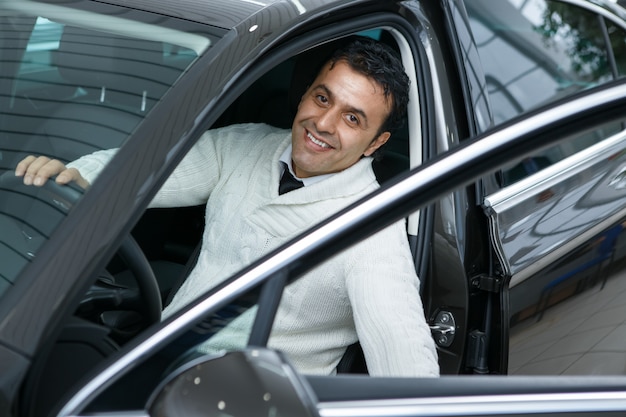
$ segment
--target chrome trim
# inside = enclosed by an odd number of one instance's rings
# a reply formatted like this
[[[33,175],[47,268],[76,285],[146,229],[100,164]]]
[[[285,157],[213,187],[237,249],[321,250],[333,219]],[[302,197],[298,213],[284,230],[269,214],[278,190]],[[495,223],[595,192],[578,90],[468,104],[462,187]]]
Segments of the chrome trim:
[[[484,211],[488,219],[489,237],[496,257],[501,266],[503,275],[512,276],[510,263],[505,253],[500,233],[498,213],[493,210],[489,201],[486,198],[483,202]],[[509,282],[509,287],[513,287],[513,284]]]
[[[557,184],[582,172],[592,166],[604,161],[607,155],[623,150],[626,145],[626,129],[598,143],[552,165],[501,190],[488,196],[484,200],[484,205],[498,213],[508,210],[540,192],[549,189]]]
[[[448,397],[430,398],[332,402],[320,403],[318,406],[320,417],[358,417],[393,416],[427,416],[431,417],[485,415],[519,415],[543,413],[598,412],[621,412],[626,411],[626,392],[603,392],[596,393],[536,394],[470,396],[460,397]]]
[[[566,0],[568,1],[561,0],[561,2],[572,4],[579,7],[587,10],[593,13],[601,15],[622,28],[626,30],[626,22],[621,17],[617,15],[615,10],[609,9],[602,5],[593,3],[594,0]],[[611,7],[618,7],[620,6],[614,5]]]
[[[598,223],[577,236],[554,248],[549,248],[541,258],[528,263],[514,270],[511,265],[501,241],[501,233],[499,215],[526,201],[568,179],[582,173],[594,165],[605,163],[608,156],[624,150],[626,143],[626,130],[623,130],[608,138],[511,185],[485,198],[483,202],[485,212],[489,219],[490,238],[496,254],[505,274],[511,276],[510,287],[515,286],[571,250],[603,230],[607,226],[617,221],[626,214],[626,209],[612,214],[609,219]]]
[[[228,284],[195,303],[191,304],[167,321],[167,325],[159,329],[142,341],[138,341],[136,346],[82,386],[64,406],[58,415],[65,417],[75,415],[89,401],[131,369],[140,361],[183,332],[191,325],[205,317],[209,310],[242,294],[268,279],[297,259],[325,252],[327,258],[332,255],[322,250],[329,244],[343,238],[359,236],[358,232],[365,230],[371,234],[377,231],[368,226],[371,219],[384,216],[388,225],[403,218],[407,213],[428,204],[451,189],[468,183],[490,171],[494,162],[502,160],[502,154],[527,146],[527,140],[536,130],[569,116],[574,117],[590,109],[604,110],[617,106],[626,107],[626,83],[621,83],[609,88],[591,92],[559,106],[531,116],[521,122],[500,129],[495,132],[456,148],[443,159],[437,159],[423,166],[401,181],[379,190],[362,202],[356,204],[325,221],[310,233],[300,236],[271,254],[262,262],[228,280]],[[389,214],[389,205],[397,206],[393,216]]]

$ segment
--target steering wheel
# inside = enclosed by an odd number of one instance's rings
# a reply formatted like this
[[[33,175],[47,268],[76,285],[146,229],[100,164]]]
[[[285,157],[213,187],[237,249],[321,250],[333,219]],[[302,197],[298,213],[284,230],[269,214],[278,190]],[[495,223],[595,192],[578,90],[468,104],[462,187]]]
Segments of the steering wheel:
[[[59,185],[51,178],[41,187],[24,185],[22,177],[16,177],[11,170],[0,175],[0,225],[3,230],[3,239],[26,258],[30,258],[48,238],[29,225],[42,223],[41,219],[51,219],[53,228],[64,217],[85,192],[77,184]],[[162,306],[161,294],[156,278],[148,261],[133,237],[129,234],[125,238],[118,251],[119,256],[129,269],[137,283],[137,289],[123,287],[112,285],[99,285],[92,287],[88,294],[89,300],[84,301],[100,308],[113,307],[118,310],[128,308],[140,314],[145,325],[160,321]],[[109,317],[107,325],[121,320]]]

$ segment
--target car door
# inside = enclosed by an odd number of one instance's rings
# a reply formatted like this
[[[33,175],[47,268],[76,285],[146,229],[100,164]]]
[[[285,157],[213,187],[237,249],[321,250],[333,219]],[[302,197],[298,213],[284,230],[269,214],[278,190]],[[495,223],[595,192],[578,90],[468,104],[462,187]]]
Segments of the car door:
[[[439,39],[442,35],[444,28],[440,25],[431,25],[426,17],[421,16],[419,22],[408,22],[403,20],[396,14],[390,13],[387,7],[383,7],[386,13],[377,15],[373,14],[365,16],[361,16],[357,13],[357,8],[352,8],[351,12],[355,19],[347,19],[345,24],[337,24],[333,26],[331,35],[323,33],[322,29],[328,30],[329,26],[323,19],[312,19],[312,22],[306,24],[311,26],[307,27],[312,35],[302,36],[297,39],[289,46],[291,50],[286,47],[274,55],[268,54],[264,63],[253,70],[248,71],[253,75],[242,76],[225,94],[229,94],[232,96],[219,102],[217,110],[213,109],[209,117],[216,118],[218,113],[224,110],[222,119],[217,121],[214,125],[225,122],[223,121],[228,118],[229,109],[223,110],[227,105],[231,104],[237,106],[238,103],[231,103],[227,100],[232,100],[234,95],[241,93],[242,89],[246,87],[244,83],[251,83],[251,79],[258,76],[258,71],[264,70],[276,64],[279,60],[283,59],[297,50],[302,50],[305,46],[309,47],[314,44],[323,42],[335,37],[339,37],[350,31],[359,31],[367,29],[372,29],[380,31],[382,27],[386,35],[390,36],[389,41],[402,51],[402,57],[412,78],[413,86],[411,91],[413,103],[411,109],[411,116],[409,120],[409,130],[411,138],[410,151],[408,142],[409,138],[407,134],[404,138],[404,141],[399,143],[398,147],[390,149],[389,155],[392,162],[390,165],[392,175],[409,167],[408,160],[410,159],[412,165],[417,166],[422,162],[422,150],[427,147],[429,139],[425,132],[435,131],[434,122],[429,121],[435,117],[426,117],[424,121],[419,118],[423,115],[428,115],[429,107],[425,105],[422,109],[417,104],[423,101],[428,102],[432,101],[433,82],[429,80],[420,78],[422,75],[421,71],[417,76],[415,67],[425,65],[424,62],[428,62],[434,72],[442,72],[437,83],[440,87],[448,82],[445,70],[446,64],[434,59],[429,62],[425,50],[435,45],[438,49],[445,49],[445,38]],[[142,147],[141,143],[141,139],[136,139],[133,146],[137,146],[134,152],[128,151],[128,154],[123,151],[119,153],[123,158],[127,158],[126,161],[131,164],[130,160],[134,159],[144,154],[147,148],[157,151],[155,144],[170,143],[182,141],[180,137],[166,129],[160,130],[158,136],[152,129],[159,130],[153,127],[154,119],[160,119],[159,123],[164,123],[167,118],[174,118],[166,107],[161,107],[161,111],[169,116],[156,117],[151,115],[152,119],[139,127],[134,137],[139,138],[144,137],[153,138],[153,142],[148,146]],[[409,238],[413,244],[416,258],[417,267],[421,270],[426,270],[425,266],[429,251],[428,234],[419,232],[422,224],[419,213],[415,212],[410,214]],[[100,208],[107,212],[114,221],[105,220],[101,217],[96,217],[102,221],[101,225],[110,230],[114,229],[113,222],[118,225],[126,221],[128,217],[138,215],[132,208],[139,202],[137,195],[144,199],[148,199],[150,191],[146,193],[146,189],[142,188],[137,194],[129,191],[127,194],[131,196],[132,205],[122,209],[120,203],[116,207],[116,211],[110,211],[106,208]],[[201,126],[194,124],[194,130],[185,130],[186,134],[190,135],[195,134],[199,135],[201,130],[208,127],[209,123],[213,123],[213,120],[204,119]],[[197,84],[221,91],[221,87],[217,84],[223,80],[206,76],[211,80]],[[31,380],[36,382],[41,381],[42,392],[46,390],[48,379],[40,378],[38,374],[33,371]],[[185,115],[176,114],[177,117],[181,117],[188,121],[195,116],[194,110],[185,111],[181,110],[179,111]],[[166,162],[159,163],[157,157],[148,158],[150,165],[158,166],[159,169],[169,166]],[[201,93],[194,88],[194,93],[202,96],[201,102],[213,97],[211,94],[218,94],[214,91]],[[33,403],[29,398],[38,398],[39,389],[33,389],[25,398],[24,403]],[[187,91],[183,86],[180,91],[176,90],[171,93],[169,97],[173,101],[172,95],[188,96]],[[107,199],[103,199],[112,204],[122,201],[122,195],[116,192],[115,198]],[[145,166],[140,169],[150,171],[151,178],[159,177],[154,172],[158,169],[152,166],[152,167]],[[58,397],[54,391],[48,390],[49,394],[47,398],[51,403],[56,402]],[[452,112],[449,102],[440,103],[443,109],[437,111],[448,112]],[[462,328],[460,328],[458,341],[454,348],[459,350],[462,346]],[[232,50],[234,55],[242,54],[246,51],[242,48],[238,48],[233,45]],[[108,252],[112,252],[117,243],[113,245],[98,242],[106,248]],[[226,64],[218,62],[213,65],[220,68],[222,64],[230,71],[238,73]],[[263,109],[268,113],[277,113],[272,106],[268,105]],[[104,257],[108,259],[108,255],[99,255],[98,262],[105,263]],[[268,84],[262,84],[268,80],[262,76],[260,80],[263,87],[268,87]],[[422,94],[419,90],[418,86],[429,86]],[[86,262],[92,258],[87,255],[79,257]],[[454,278],[463,282],[464,275],[454,276]],[[43,354],[38,362],[47,362],[46,358]],[[399,159],[403,164],[396,166],[393,162]],[[89,39],[82,35],[78,34],[75,38],[82,39]],[[434,291],[427,294],[440,294],[445,291]],[[62,384],[57,384],[59,387],[59,391],[64,391],[66,386],[61,387]],[[80,71],[73,74],[78,76],[83,75],[84,71]],[[438,9],[434,9],[433,15],[440,19],[440,16],[436,15]],[[166,130],[170,136],[166,138],[161,137],[161,134],[165,135]],[[69,160],[74,159],[77,155],[72,155],[65,159]],[[188,108],[181,106],[171,106],[176,109]],[[252,94],[252,98],[258,100],[259,95]],[[196,103],[188,109],[196,109],[197,103]],[[227,53],[219,58],[226,60]],[[432,31],[432,27],[437,27],[437,33]],[[56,381],[54,374],[49,380]],[[97,190],[98,185],[95,185],[91,190]],[[240,62],[236,60],[234,61],[244,66],[243,61]],[[95,201],[96,196],[91,204],[98,205]],[[222,73],[227,73],[227,70],[215,72]],[[100,186],[105,187],[104,183],[100,181]],[[63,373],[63,366],[60,366],[60,372]],[[98,92],[105,91],[99,89],[93,89]],[[47,403],[40,408],[46,409]],[[184,102],[193,101],[185,98]],[[238,43],[246,41],[237,39]],[[44,403],[39,396],[40,400],[40,405]],[[455,298],[463,300],[463,296]],[[442,303],[438,301],[434,304],[438,305]],[[259,94],[258,90],[251,93]],[[440,40],[444,45],[438,45]],[[139,106],[142,100],[137,100]],[[281,124],[284,120],[275,122]],[[177,150],[183,145],[177,145]],[[59,255],[60,260],[65,255]],[[264,99],[269,96],[261,95]],[[420,15],[412,11],[415,16]],[[53,67],[52,74],[56,74]],[[74,133],[74,129],[67,130]],[[409,8],[404,11],[409,13]],[[85,112],[77,112],[77,114],[81,114]],[[90,201],[88,195],[86,201]],[[418,234],[421,240],[418,242]],[[465,290],[461,287],[459,287],[461,291]],[[458,258],[455,263],[459,264]],[[94,191],[92,196],[98,192]],[[419,91],[423,96],[418,95]],[[112,240],[117,238],[109,237]],[[58,60],[62,63],[66,61]],[[182,126],[177,128],[182,130]],[[105,179],[108,174],[104,174]],[[85,272],[85,276],[90,275]],[[52,335],[50,339],[55,339]],[[197,73],[201,70],[196,69]],[[192,82],[183,80],[183,82]],[[94,265],[93,268],[99,268]],[[35,414],[37,411],[31,411]],[[422,36],[427,34],[430,36]],[[424,44],[420,44],[423,40]],[[207,70],[207,74],[211,72]],[[185,85],[191,90],[187,84]],[[12,164],[10,168],[16,164]],[[159,226],[163,226],[162,222]],[[433,115],[435,111],[433,108]]]
[[[523,160],[507,166],[483,182],[483,206],[489,219],[489,230],[499,275],[506,277],[507,307],[504,314],[505,332],[503,350],[508,343],[508,373],[566,374],[622,373],[620,344],[606,346],[620,329],[609,322],[598,323],[600,314],[618,313],[599,294],[621,268],[622,249],[623,195],[621,183],[624,162],[621,158],[623,145],[622,122],[613,122],[580,131],[561,144],[534,153]],[[505,2],[467,2],[469,18],[481,57],[495,124],[503,123],[544,103],[561,99],[577,91],[594,87],[623,76],[625,28],[620,9],[611,10],[598,4],[562,1],[541,0],[527,3]]]
[[[618,300],[623,279],[625,196],[623,187],[625,135],[622,124],[618,123],[574,135],[569,140],[568,145],[588,144],[591,135],[592,143],[572,155],[486,197],[484,201],[485,211],[489,216],[494,248],[508,282],[509,301],[508,322],[510,327],[509,342],[509,373],[532,374],[620,374],[624,372],[623,357],[625,347],[620,341],[623,305]],[[545,152],[521,162],[545,157]]]
[[[340,251],[438,198],[497,168],[500,163],[520,160],[534,150],[559,140],[568,140],[581,129],[621,119],[626,107],[626,84],[587,92],[568,101],[536,112],[505,127],[496,129],[434,159],[317,226],[252,265],[203,298],[173,316],[161,327],[139,339],[119,356],[111,360],[66,402],[59,416],[106,415],[114,410],[119,415],[174,415],[182,410],[192,410],[207,415],[244,415],[236,406],[228,407],[237,397],[237,404],[253,403],[262,404],[257,410],[273,409],[273,391],[261,384],[262,377],[242,380],[248,368],[256,369],[262,358],[273,355],[264,350],[276,309],[276,291],[282,290],[286,284]],[[276,377],[287,375],[291,381],[289,390],[301,402],[302,415],[338,416],[342,415],[367,416],[532,415],[618,415],[626,410],[625,377],[515,376],[465,376],[433,378],[381,378],[358,376],[302,377],[284,360],[260,368]],[[155,375],[162,381],[139,409],[123,407],[110,401],[97,401],[106,398],[107,389],[123,383],[126,377],[146,370],[150,357],[204,317],[259,286],[263,288],[259,293],[257,317],[250,331],[249,347],[234,356],[205,356],[176,370],[165,369]],[[235,357],[236,367],[219,365]]]
[[[113,359],[107,364],[107,369],[95,377],[85,380],[84,390],[81,390],[78,396],[73,398],[63,412],[73,412],[88,403],[93,406],[95,396],[99,401],[104,398],[98,395],[107,387],[115,384],[119,375],[123,375],[127,373],[136,366],[137,363],[143,360],[154,352],[153,349],[157,349],[170,342],[174,337],[179,335],[183,328],[193,326],[192,320],[197,320],[202,316],[208,314],[217,309],[217,304],[226,302],[225,298],[216,299],[213,294],[194,306],[194,310],[190,316],[181,317],[167,324],[163,331],[152,333],[145,338],[136,342],[135,346],[128,348],[119,358]],[[356,240],[373,228],[378,227],[379,223],[375,222],[365,224],[361,224],[350,230],[350,240]],[[261,335],[267,330],[268,322],[271,323],[271,318],[272,310],[270,306],[261,317],[258,322],[259,327],[255,327]],[[386,382],[372,379],[373,382],[365,383],[370,386],[371,390],[359,391],[359,395],[369,399],[369,393],[383,386]],[[396,387],[388,391],[384,391],[383,395],[385,400],[395,396],[397,398],[400,391],[398,391],[400,385],[404,384],[404,381],[398,381],[393,385]],[[415,386],[415,390],[410,393],[412,398],[417,391],[429,392],[425,388],[430,385],[430,381],[416,381]],[[522,384],[518,385],[513,384],[505,390],[499,392],[515,393],[522,390]],[[460,396],[463,392],[448,389],[455,387],[454,385],[448,386],[444,385],[437,388]],[[411,203],[411,210],[403,210],[402,217],[416,211],[419,207],[414,204],[418,201],[414,201]],[[272,275],[277,280],[271,279],[279,288],[281,284],[281,280],[288,278],[281,274]],[[338,399],[350,399],[350,396],[346,389],[338,389],[342,396]],[[111,402],[101,401],[100,408],[94,408],[94,410],[106,410],[108,405],[112,404]],[[463,345],[465,337],[458,336],[455,348]],[[498,382],[494,382],[486,385],[481,388],[490,387],[491,392],[497,392],[494,387]],[[333,379],[322,379],[323,383],[327,383],[329,387],[337,387],[332,384]],[[446,295],[448,288],[438,288],[438,292],[432,294],[441,294]],[[164,376],[157,374],[149,374],[157,382]],[[266,276],[264,277],[255,277],[256,283],[270,279]],[[445,66],[443,63],[433,64],[432,69],[438,69]],[[448,211],[446,219],[454,219],[454,211]],[[587,383],[583,383],[577,389],[590,389]],[[254,337],[255,343],[262,343],[263,335],[258,338]],[[317,258],[312,255],[311,261],[318,262],[323,258]],[[142,384],[137,384],[132,386],[134,390],[139,390]],[[426,34],[437,34],[440,32],[419,32],[421,35]],[[324,397],[321,390],[318,394],[323,400],[328,400],[328,397]],[[122,405],[118,402],[115,408],[125,410]],[[408,37],[406,43],[410,45],[415,41]],[[240,295],[236,291],[229,294],[233,297]],[[433,41],[429,39],[426,45],[432,47],[435,43],[428,43]],[[426,95],[427,96],[421,96],[428,100],[433,98]],[[462,274],[455,278],[466,278]],[[268,299],[264,301],[271,301],[271,291]],[[463,288],[460,293],[465,294],[465,289]],[[452,189],[446,189],[446,192],[450,193]],[[451,106],[448,102],[443,106]],[[467,327],[461,326],[460,331]],[[399,32],[400,28],[394,26]],[[441,32],[444,29],[437,29]],[[230,286],[225,288],[233,289]],[[456,258],[455,262],[460,262]],[[433,192],[437,189],[434,187]],[[445,241],[441,243],[449,243]],[[463,299],[460,303],[464,303]]]

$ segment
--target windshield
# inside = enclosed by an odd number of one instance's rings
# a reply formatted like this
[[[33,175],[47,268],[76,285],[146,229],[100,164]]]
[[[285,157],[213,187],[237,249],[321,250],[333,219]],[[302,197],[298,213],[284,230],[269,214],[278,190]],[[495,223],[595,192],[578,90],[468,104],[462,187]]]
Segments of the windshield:
[[[77,194],[53,198],[44,190],[27,190],[14,177],[13,173],[18,162],[28,155],[43,155],[66,163],[98,150],[120,147],[192,63],[210,47],[215,38],[203,27],[185,22],[186,31],[178,30],[181,23],[176,20],[99,3],[72,2],[71,6],[23,0],[0,1],[0,176],[0,296],[13,283],[19,273],[36,255],[38,249],[63,219]]]

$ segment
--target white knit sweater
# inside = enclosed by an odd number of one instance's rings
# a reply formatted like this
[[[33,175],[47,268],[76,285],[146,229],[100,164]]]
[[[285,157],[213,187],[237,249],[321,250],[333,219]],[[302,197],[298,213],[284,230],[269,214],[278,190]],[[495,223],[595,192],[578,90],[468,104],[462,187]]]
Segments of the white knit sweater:
[[[278,159],[290,142],[290,132],[265,125],[251,124],[231,126],[207,132],[187,155],[153,200],[150,207],[167,207],[206,204],[206,225],[198,263],[164,312],[166,316],[284,242],[378,187],[371,165],[371,158],[364,158],[351,167],[320,182],[279,196],[278,185],[281,174]],[[332,374],[346,347],[359,339],[363,348],[370,374],[390,376],[435,376],[439,374],[436,350],[425,319],[418,289],[419,284],[410,252],[403,222],[398,222],[328,261],[287,287],[283,294],[268,346],[284,351],[299,371],[310,374]],[[240,348],[245,346],[249,327],[256,309],[251,309],[209,340],[203,348],[207,350]],[[90,183],[115,151],[101,151],[71,163]]]

